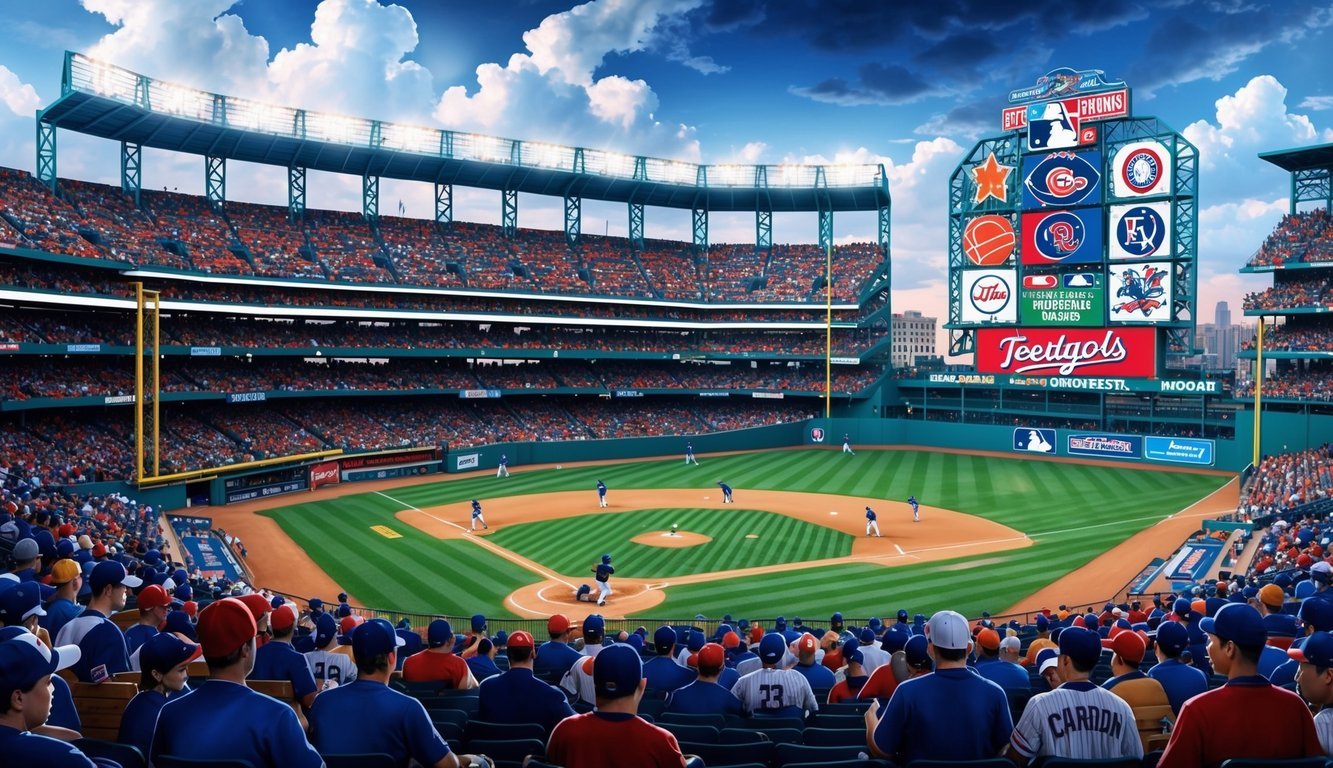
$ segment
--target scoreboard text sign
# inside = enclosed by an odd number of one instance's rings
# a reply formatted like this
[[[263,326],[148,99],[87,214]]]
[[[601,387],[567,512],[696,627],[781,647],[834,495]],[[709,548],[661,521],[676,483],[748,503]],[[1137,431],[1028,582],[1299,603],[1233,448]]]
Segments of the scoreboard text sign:
[[[1079,326],[1098,327],[1104,324],[1105,317],[1103,309],[1107,302],[1102,274],[1090,272],[1062,274],[1028,274],[1023,277],[1019,305],[1019,323],[1026,326]]]

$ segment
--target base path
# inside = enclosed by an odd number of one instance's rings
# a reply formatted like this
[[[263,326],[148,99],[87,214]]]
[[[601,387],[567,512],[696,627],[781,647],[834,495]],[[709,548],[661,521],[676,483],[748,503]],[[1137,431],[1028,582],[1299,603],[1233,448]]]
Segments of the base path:
[[[1032,542],[1021,532],[995,522],[951,510],[921,506],[921,522],[913,523],[910,508],[904,503],[839,495],[745,490],[737,503],[742,507],[782,514],[855,536],[851,556],[656,579],[612,578],[613,593],[603,613],[618,618],[650,609],[665,599],[664,590],[673,585],[717,581],[802,568],[872,561],[887,566],[961,557],[1030,546]],[[717,509],[721,515],[733,507],[722,503],[718,491],[697,489],[655,489],[647,490],[618,490],[608,496],[610,508],[599,509],[595,495],[585,490],[542,494],[539,498],[530,495],[487,499],[485,515],[491,529],[469,532],[470,502],[462,502],[423,509],[406,509],[396,514],[400,520],[436,537],[469,540],[533,572],[541,581],[516,590],[504,602],[518,616],[537,618],[578,607],[574,592],[584,582],[596,588],[589,574],[574,576],[553,573],[543,566],[486,540],[489,533],[504,526],[584,515],[612,514],[665,507]],[[882,537],[866,537],[864,507],[869,504],[877,508]],[[672,521],[663,519],[661,529],[640,535],[656,540],[640,542],[661,546]]]

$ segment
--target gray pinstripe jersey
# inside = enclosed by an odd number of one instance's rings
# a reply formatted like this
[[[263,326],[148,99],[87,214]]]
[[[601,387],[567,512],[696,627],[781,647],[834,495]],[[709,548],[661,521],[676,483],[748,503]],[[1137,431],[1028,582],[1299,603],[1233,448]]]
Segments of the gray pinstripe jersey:
[[[774,710],[795,706],[808,713],[815,712],[819,709],[811,687],[805,676],[794,670],[770,668],[749,673],[740,678],[731,690],[741,701],[748,715],[757,711]]]
[[[1011,737],[1011,744],[1015,750],[1028,759],[1038,756],[1057,756],[1078,759],[1098,759],[1130,756],[1142,758],[1143,750],[1133,712],[1127,703],[1113,693],[1087,683],[1068,683],[1053,691],[1039,694],[1030,699]]]

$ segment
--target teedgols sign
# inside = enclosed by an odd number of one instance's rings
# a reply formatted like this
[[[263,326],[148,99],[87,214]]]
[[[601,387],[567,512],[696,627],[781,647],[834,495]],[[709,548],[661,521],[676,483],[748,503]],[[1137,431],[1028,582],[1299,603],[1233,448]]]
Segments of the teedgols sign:
[[[1156,330],[1152,328],[980,328],[976,336],[976,359],[978,373],[1149,378],[1156,376]]]

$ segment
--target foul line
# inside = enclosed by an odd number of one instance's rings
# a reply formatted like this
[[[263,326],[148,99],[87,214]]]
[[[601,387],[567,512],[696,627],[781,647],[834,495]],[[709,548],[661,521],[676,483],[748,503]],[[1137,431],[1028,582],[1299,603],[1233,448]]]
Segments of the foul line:
[[[576,588],[573,584],[547,571],[536,564],[516,556],[510,551],[486,541],[483,537],[473,536],[465,536],[463,540],[468,540],[499,556],[547,579],[557,581],[571,588]],[[437,521],[453,527],[466,533],[469,529],[400,500],[379,491],[372,491],[376,494]]]

